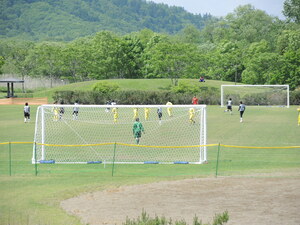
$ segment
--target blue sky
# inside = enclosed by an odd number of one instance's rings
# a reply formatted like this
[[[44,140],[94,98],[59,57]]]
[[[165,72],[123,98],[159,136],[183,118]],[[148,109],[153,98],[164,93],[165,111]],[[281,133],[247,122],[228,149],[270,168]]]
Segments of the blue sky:
[[[235,8],[241,5],[249,4],[253,5],[257,9],[259,9],[264,11],[270,15],[279,17],[281,19],[285,18],[282,13],[284,0],[146,0],[151,1],[157,3],[163,3],[167,4],[171,6],[180,6],[184,8],[188,11],[192,13],[196,13],[201,14],[209,13],[214,16],[225,16],[229,13],[233,12]]]

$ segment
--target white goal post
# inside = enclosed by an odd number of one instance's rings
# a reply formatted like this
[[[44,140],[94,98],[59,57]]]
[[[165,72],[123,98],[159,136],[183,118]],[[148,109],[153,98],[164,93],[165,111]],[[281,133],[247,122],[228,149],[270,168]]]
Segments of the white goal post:
[[[82,105],[43,105],[38,107],[36,116],[35,133],[33,151],[32,163],[102,163],[143,164],[147,163],[160,164],[201,164],[207,162],[206,143],[207,136],[206,125],[206,105],[88,105]],[[144,128],[145,133],[141,132],[141,138],[137,137],[133,130],[133,125],[136,120],[137,116]],[[158,110],[161,107],[163,117],[159,118]],[[60,112],[63,107],[63,113]]]
[[[224,107],[226,105],[226,101],[231,97],[236,105],[241,101],[245,102],[248,105],[272,106],[284,106],[288,108],[290,104],[289,99],[289,85],[221,85],[221,107]]]

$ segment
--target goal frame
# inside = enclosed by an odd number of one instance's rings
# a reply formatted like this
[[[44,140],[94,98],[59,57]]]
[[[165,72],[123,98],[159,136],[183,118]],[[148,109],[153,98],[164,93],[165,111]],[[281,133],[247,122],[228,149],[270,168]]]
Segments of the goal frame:
[[[50,146],[45,140],[46,133],[45,114],[45,107],[49,108],[58,107],[70,108],[74,108],[74,105],[60,105],[48,104],[46,105],[42,105],[38,107],[36,115],[35,128],[34,143],[33,150],[32,163],[35,164],[40,163],[45,160],[47,161],[46,156],[45,158],[46,152],[46,146]],[[199,113],[200,130],[199,133],[200,134],[199,141],[199,145],[196,147],[199,148],[199,160],[196,162],[187,162],[190,164],[200,164],[207,163],[207,134],[206,109],[206,105],[172,105],[171,108],[187,108],[185,109],[194,108],[197,110],[201,110],[201,113]],[[117,105],[113,106],[103,105],[76,105],[76,107],[83,108],[95,108],[104,110],[109,107],[110,108],[116,107],[119,108],[153,108],[157,109],[158,107],[165,108],[170,108],[170,105]],[[104,162],[108,164],[112,163],[121,164],[140,164],[146,162],[121,162],[113,161],[115,162],[106,161]],[[40,145],[41,151],[41,156],[38,160],[37,155],[37,146]],[[81,164],[89,162],[54,162],[56,163],[74,164],[76,163]],[[41,132],[40,140],[41,141],[37,140],[37,135],[39,129]],[[176,162],[160,162],[157,164],[172,164]],[[185,162],[178,159],[179,164]],[[172,146],[177,148],[181,146]],[[40,123],[40,125],[37,124]],[[132,145],[132,143],[129,144]]]
[[[221,107],[222,107],[226,106],[224,104],[224,87],[285,87],[287,91],[287,102],[286,106],[288,109],[290,105],[289,96],[289,85],[221,85]]]

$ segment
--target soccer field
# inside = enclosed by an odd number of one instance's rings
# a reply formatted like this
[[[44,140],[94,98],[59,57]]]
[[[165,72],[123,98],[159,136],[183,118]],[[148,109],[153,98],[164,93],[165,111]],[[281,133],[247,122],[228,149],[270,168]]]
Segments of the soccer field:
[[[231,115],[218,106],[207,106],[207,144],[221,144],[220,150],[217,145],[207,148],[208,158],[208,164],[198,165],[116,165],[113,172],[112,165],[87,165],[60,165],[56,164],[46,165],[38,165],[38,173],[35,177],[35,165],[31,164],[33,144],[10,144],[0,144],[0,178],[1,182],[0,193],[2,200],[0,204],[0,224],[26,224],[80,224],[77,218],[68,215],[58,206],[61,200],[75,196],[79,193],[116,187],[123,185],[139,184],[157,181],[178,179],[194,177],[210,177],[215,176],[218,165],[218,176],[252,175],[262,173],[272,176],[272,172],[291,171],[300,168],[300,148],[244,148],[226,147],[222,145],[257,147],[277,147],[300,146],[300,129],[297,125],[297,111],[295,105],[289,108],[271,107],[248,107],[244,115],[244,122],[240,123],[236,106],[233,110],[235,114]],[[23,118],[23,106],[1,106],[0,115],[0,143],[9,142],[32,142],[34,135],[34,122],[36,107],[32,106],[32,119],[30,123],[24,125]],[[128,142],[133,143],[131,122],[128,133]],[[155,134],[147,131],[143,138],[142,143]],[[188,114],[184,121],[188,120]],[[59,136],[63,136],[62,132]]]

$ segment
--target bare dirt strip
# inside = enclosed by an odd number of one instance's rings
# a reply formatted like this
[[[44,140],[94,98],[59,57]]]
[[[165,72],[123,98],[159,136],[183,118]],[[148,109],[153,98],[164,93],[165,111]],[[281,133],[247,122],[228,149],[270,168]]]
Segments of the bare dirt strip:
[[[297,175],[289,178],[279,176],[273,177],[239,177],[205,178],[190,179],[174,181],[167,181],[141,185],[123,186],[119,188],[91,193],[86,193],[74,198],[61,202],[61,207],[70,214],[79,217],[83,224],[97,225],[100,224],[121,224],[126,221],[126,217],[136,219],[145,210],[151,217],[158,216],[164,216],[168,219],[177,220],[185,219],[190,225],[195,215],[205,223],[211,223],[215,214],[222,213],[227,210],[229,215],[229,225],[300,225],[300,174]]]

